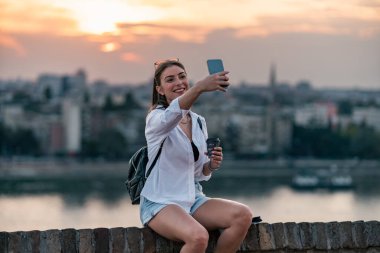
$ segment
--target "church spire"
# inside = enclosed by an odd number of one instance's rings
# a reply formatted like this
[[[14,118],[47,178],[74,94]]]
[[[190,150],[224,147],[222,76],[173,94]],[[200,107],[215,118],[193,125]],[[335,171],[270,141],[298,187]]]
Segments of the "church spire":
[[[269,79],[270,83],[268,84],[270,84],[270,88],[274,89],[276,86],[276,66],[273,62],[271,65],[270,72],[270,81]]]

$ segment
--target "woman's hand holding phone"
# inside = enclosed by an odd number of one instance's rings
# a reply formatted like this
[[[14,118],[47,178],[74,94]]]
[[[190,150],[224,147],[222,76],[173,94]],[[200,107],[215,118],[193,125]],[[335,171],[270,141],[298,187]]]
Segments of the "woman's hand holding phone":
[[[229,84],[228,79],[229,81],[228,75],[227,77],[225,72],[224,74],[224,68],[223,63],[221,59],[209,59],[208,61],[207,59],[207,64],[209,72],[210,75],[214,75],[217,74],[217,77],[220,82],[220,86],[226,89],[227,87],[228,89]]]

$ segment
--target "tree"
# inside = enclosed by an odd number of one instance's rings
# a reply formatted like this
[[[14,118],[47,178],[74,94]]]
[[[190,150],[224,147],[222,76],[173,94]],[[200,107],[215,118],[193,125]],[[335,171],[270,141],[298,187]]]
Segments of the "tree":
[[[123,106],[125,109],[141,109],[141,105],[139,104],[135,98],[135,97],[132,92],[127,92],[124,97],[124,101]]]
[[[343,100],[338,102],[338,110],[340,115],[352,115],[353,110],[353,106],[351,102],[348,100]]]
[[[52,92],[50,87],[46,87],[44,91],[44,97],[46,101],[50,101],[52,97]]]
[[[86,105],[87,104],[90,102],[90,95],[88,91],[85,91],[83,95],[83,101]]]
[[[106,97],[105,103],[103,107],[103,110],[108,111],[114,110],[115,108],[115,106],[113,102],[112,98],[110,94],[109,93]]]
[[[32,130],[28,129],[21,129],[13,130],[5,128],[5,132],[3,134],[7,136],[5,139],[5,143],[3,143],[3,152],[10,155],[40,155],[40,144],[38,140],[35,136]]]
[[[310,156],[320,158],[340,158],[347,157],[349,154],[348,148],[350,139],[336,131],[332,129],[327,127],[313,128],[308,128],[300,126],[293,126],[293,138],[292,142],[291,155],[296,156]]]
[[[99,146],[99,151],[100,155],[107,159],[113,160],[116,159],[121,159],[126,157],[127,153],[127,142],[123,135],[117,130],[115,129],[106,129],[99,134],[98,144]]]
[[[224,145],[223,145],[226,149],[228,151],[239,152],[239,144],[240,134],[240,130],[239,126],[235,123],[231,121],[228,121],[225,131],[225,138]]]

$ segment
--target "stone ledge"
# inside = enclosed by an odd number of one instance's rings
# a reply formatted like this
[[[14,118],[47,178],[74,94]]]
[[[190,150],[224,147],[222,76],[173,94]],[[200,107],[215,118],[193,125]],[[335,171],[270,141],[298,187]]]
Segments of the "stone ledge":
[[[357,252],[380,252],[380,221],[359,221],[347,222],[336,222],[296,223],[292,222],[271,224],[263,223],[251,226],[238,252],[303,252],[307,253],[328,252],[352,253]],[[0,232],[0,253],[21,252],[81,252],[85,253],[96,252],[158,252],[179,252],[182,244],[165,239],[158,235],[148,228],[127,227],[129,228],[118,227],[114,228],[79,229],[79,230],[72,229],[37,231]],[[210,235],[210,239],[207,252],[212,252],[221,231],[212,231]]]

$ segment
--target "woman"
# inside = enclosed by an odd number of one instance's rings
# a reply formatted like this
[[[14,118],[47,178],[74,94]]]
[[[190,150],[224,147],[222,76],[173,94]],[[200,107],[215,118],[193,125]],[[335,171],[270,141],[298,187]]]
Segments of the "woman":
[[[177,60],[167,60],[162,62],[155,63],[156,68],[154,77],[152,107],[147,117],[145,133],[147,141],[149,160],[147,167],[152,163],[162,145],[161,153],[141,193],[140,208],[140,214],[143,225],[148,226],[163,237],[173,240],[185,242],[180,252],[205,252],[208,242],[208,230],[223,229],[216,245],[215,252],[236,252],[244,238],[251,224],[252,214],[249,208],[242,204],[229,200],[206,197],[202,192],[202,188],[198,181],[208,180],[213,172],[219,168],[223,159],[222,147],[215,147],[210,158],[206,157],[206,146],[207,132],[205,119],[190,110],[193,104],[202,93],[213,91],[227,91],[221,85],[229,85],[228,71],[224,71],[207,77],[190,87],[184,66]]]

